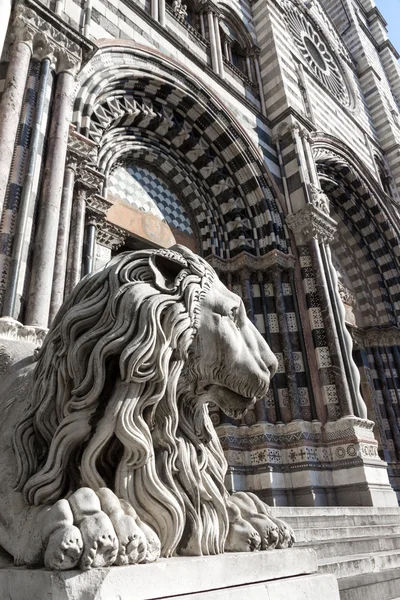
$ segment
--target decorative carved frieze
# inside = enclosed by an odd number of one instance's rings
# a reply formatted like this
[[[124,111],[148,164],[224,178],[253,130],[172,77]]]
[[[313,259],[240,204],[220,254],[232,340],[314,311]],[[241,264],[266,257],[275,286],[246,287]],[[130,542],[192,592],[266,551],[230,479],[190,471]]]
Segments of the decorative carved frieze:
[[[127,232],[123,229],[119,227],[104,220],[98,225],[96,233],[96,243],[111,249],[116,249],[122,246],[125,241],[127,236]]]
[[[369,328],[363,329],[352,326],[348,326],[353,339],[357,347],[364,348],[400,346],[400,328],[396,327],[380,328]]]
[[[93,194],[99,194],[101,190],[105,177],[104,175],[86,164],[82,164],[78,170],[76,183],[75,185],[85,189],[88,193]]]
[[[41,59],[45,57],[51,58],[57,71],[72,71],[74,74],[80,66],[82,54],[79,45],[72,41],[64,34],[45,20],[34,10],[22,4],[17,4],[15,8],[15,16],[12,27],[11,41],[22,41],[31,44],[34,55]]]
[[[232,273],[244,270],[251,272],[264,271],[276,266],[286,269],[293,269],[295,265],[295,257],[290,254],[285,254],[277,250],[273,250],[264,255],[256,257],[245,252],[243,252],[231,259],[223,259],[214,255],[206,258],[208,261],[217,272]]]

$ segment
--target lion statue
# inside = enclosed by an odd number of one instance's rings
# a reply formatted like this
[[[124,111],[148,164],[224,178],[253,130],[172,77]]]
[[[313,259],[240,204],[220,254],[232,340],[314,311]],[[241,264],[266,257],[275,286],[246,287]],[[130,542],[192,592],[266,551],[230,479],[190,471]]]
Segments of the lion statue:
[[[228,415],[239,419],[256,400],[265,396],[278,363],[265,341],[247,317],[242,300],[223,285],[207,262],[179,245],[167,250],[144,250],[120,254],[103,269],[84,278],[65,301],[38,352],[28,343],[3,339],[0,351],[0,370],[2,374],[1,441],[0,546],[12,556],[16,565],[41,566],[58,570],[144,563],[175,555],[208,555],[232,551],[250,551],[292,546],[294,539],[292,529],[271,515],[269,509],[256,495],[241,492],[229,496],[224,484],[227,462],[208,413],[208,404],[213,401]]]

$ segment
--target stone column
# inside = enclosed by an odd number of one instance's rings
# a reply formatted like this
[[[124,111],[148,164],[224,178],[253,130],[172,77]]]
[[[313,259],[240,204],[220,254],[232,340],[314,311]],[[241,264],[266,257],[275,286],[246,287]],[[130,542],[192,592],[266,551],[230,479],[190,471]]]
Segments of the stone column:
[[[311,202],[295,213],[287,216],[286,221],[289,228],[294,232],[300,255],[300,263],[303,268],[303,283],[305,295],[308,300],[308,311],[314,333],[313,337],[324,399],[330,420],[335,420],[341,417],[354,415],[352,401],[343,360],[341,347],[329,292],[329,288],[321,255],[319,244],[325,244],[333,239],[336,229],[336,224],[329,215],[329,206],[327,197],[322,193],[309,195]]]
[[[67,157],[67,162],[65,171],[58,229],[58,235],[54,271],[53,284],[50,308],[49,323],[52,322],[60,307],[63,301],[64,295],[68,244],[71,220],[72,204],[76,170],[77,166],[76,156],[71,155]]]
[[[59,223],[53,282],[50,310],[49,324],[52,322],[64,299],[66,279],[67,260],[71,223],[72,204],[73,202],[75,181],[77,172],[81,169],[86,161],[91,158],[95,159],[96,153],[95,144],[74,131],[71,126],[68,147],[68,151],[65,171]]]
[[[247,74],[250,81],[253,81],[253,76],[251,62],[251,58],[249,54],[246,55],[246,60]]]
[[[215,31],[214,24],[214,15],[212,10],[210,6],[208,6],[207,9],[208,26],[209,32],[209,36],[211,55],[211,61],[213,70],[218,74],[219,73],[219,69],[217,52]]]
[[[217,57],[218,63],[218,67],[219,73],[222,78],[224,78],[224,69],[222,51],[222,47],[219,26],[219,20],[218,16],[214,13],[214,24],[216,44]]]
[[[254,63],[257,81],[259,92],[260,100],[261,112],[263,116],[267,116],[265,104],[264,92],[262,82],[260,66],[259,59],[259,54],[260,50],[256,47],[253,47],[252,52]]]
[[[165,0],[159,0],[159,8],[158,6],[159,12],[159,21],[161,26],[164,27],[165,27]]]
[[[154,20],[158,21],[158,0],[151,0],[151,15]]]
[[[201,33],[201,34],[204,39],[206,39],[205,25],[204,14],[202,11],[199,14]]]
[[[84,276],[93,272],[94,264],[95,253],[96,243],[96,235],[97,219],[90,215],[87,221],[85,235],[85,239],[83,256],[82,267],[82,275]]]
[[[0,12],[1,16],[0,25],[0,59],[1,57],[5,40],[10,18],[12,5],[12,0],[0,0]]]
[[[47,156],[43,179],[42,191],[35,242],[34,258],[30,286],[26,320],[27,324],[46,327],[48,324],[57,241],[57,235],[64,178],[64,173],[67,150],[69,124],[71,116],[73,88],[75,80],[74,70],[78,65],[65,53],[61,58],[58,71],[51,126],[48,141]]]
[[[26,268],[32,227],[32,222],[34,217],[36,196],[34,192],[35,174],[40,165],[36,163],[40,158],[42,147],[42,134],[45,129],[47,117],[46,112],[46,97],[51,80],[51,56],[45,56],[42,61],[35,114],[32,126],[32,134],[30,144],[30,149],[26,167],[19,207],[7,282],[7,286],[3,304],[3,316],[10,316],[16,320],[20,319],[21,300],[24,288]],[[43,53],[51,53],[52,49],[48,47]]]
[[[29,24],[25,23],[21,16],[17,16],[13,24],[13,34],[14,38],[4,87],[0,104],[0,177],[0,219],[3,209],[14,150],[14,148],[26,83],[32,52],[32,42],[34,34]]]
[[[75,188],[72,210],[72,216],[71,220],[69,244],[68,248],[67,267],[65,287],[65,295],[70,294],[81,278],[82,274],[82,258],[85,228],[86,201],[88,190],[81,182],[78,182]]]

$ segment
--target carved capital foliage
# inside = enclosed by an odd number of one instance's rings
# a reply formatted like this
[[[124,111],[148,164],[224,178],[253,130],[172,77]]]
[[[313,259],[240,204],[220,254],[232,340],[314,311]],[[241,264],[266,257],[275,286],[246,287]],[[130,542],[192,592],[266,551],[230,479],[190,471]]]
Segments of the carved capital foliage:
[[[49,57],[52,61],[57,72],[64,71],[70,71],[74,74],[79,69],[81,62],[81,50],[78,44],[72,41],[64,34],[45,20],[32,9],[22,4],[17,4],[15,11],[15,16],[12,28],[12,41],[21,41],[31,44],[33,55],[39,59]]]
[[[336,232],[336,223],[330,216],[311,204],[310,203],[296,213],[286,216],[286,223],[289,228],[294,233],[296,241],[298,245],[303,245],[315,238],[322,243],[332,243]]]
[[[329,199],[327,195],[317,186],[310,182],[307,186],[309,198],[310,203],[316,208],[322,212],[329,215],[330,211],[329,206]]]
[[[127,232],[121,228],[104,220],[99,224],[97,229],[96,236],[96,241],[97,243],[110,249],[116,249],[120,247],[124,244],[127,236]]]
[[[225,259],[215,256],[208,257],[207,260],[216,271],[226,273],[255,272],[263,272],[273,267],[278,266],[284,269],[293,269],[295,265],[295,257],[290,254],[285,254],[277,250],[273,250],[262,256],[256,257],[245,252],[243,252],[231,259]]]

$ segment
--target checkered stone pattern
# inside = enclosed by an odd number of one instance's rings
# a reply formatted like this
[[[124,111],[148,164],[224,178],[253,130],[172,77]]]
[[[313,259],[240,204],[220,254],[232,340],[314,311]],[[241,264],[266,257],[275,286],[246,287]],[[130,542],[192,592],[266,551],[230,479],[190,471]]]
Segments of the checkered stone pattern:
[[[271,349],[274,353],[278,361],[278,369],[274,377],[271,382],[271,386],[265,401],[266,418],[268,422],[274,423],[278,421],[290,422],[292,418],[289,395],[287,374],[285,368],[279,322],[276,306],[273,284],[268,281],[268,274],[259,284],[253,286],[253,304],[256,324]]]
[[[296,377],[297,392],[300,416],[303,420],[312,421],[312,416],[310,394],[309,388],[311,384],[306,369],[307,357],[304,356],[300,336],[302,336],[301,325],[298,321],[296,313],[295,300],[289,273],[282,273],[282,287],[286,319],[290,345],[293,357]]]
[[[109,181],[108,189],[111,194],[118,197],[135,208],[144,212],[150,213],[160,218],[184,233],[191,235],[193,234],[189,218],[179,199],[157,175],[145,168],[132,165],[119,166],[111,175]]]
[[[259,159],[232,120],[214,100],[206,89],[195,87],[179,69],[163,63],[160,57],[147,56],[145,65],[141,59],[142,76],[136,77],[136,71],[139,59],[132,53],[113,52],[111,62],[109,52],[104,48],[78,76],[82,85],[74,107],[74,122],[78,131],[98,142],[107,139],[110,160],[114,160],[113,154],[120,155],[127,152],[129,146],[134,146],[145,160],[147,153],[152,161],[157,154],[172,160],[189,188],[190,204],[185,204],[196,219],[204,255],[213,253],[226,258],[232,257],[244,250],[254,254],[263,254],[275,248],[288,252],[288,237],[275,201],[272,182]],[[122,141],[119,133],[112,134],[115,128],[126,133],[130,140]],[[112,165],[99,165],[101,171]]]
[[[357,296],[357,300],[361,302],[360,310],[366,312],[370,309],[368,302],[374,306],[375,313],[380,323],[385,321],[391,324],[400,324],[400,246],[398,242],[398,235],[391,222],[398,217],[390,213],[388,207],[372,193],[368,189],[357,175],[351,171],[347,164],[342,165],[335,159],[329,160],[325,158],[325,162],[318,163],[318,171],[335,179],[335,183],[324,183],[324,190],[329,196],[335,210],[349,231],[348,238],[348,245],[353,249],[353,258],[358,264],[359,269],[366,271],[366,278],[351,281],[356,292],[365,286],[366,280],[373,298],[366,302]],[[362,265],[363,261],[369,264],[370,271]]]
[[[329,350],[320,301],[318,296],[317,287],[310,249],[307,245],[302,245],[297,248],[299,255],[303,286],[305,294],[313,341],[324,401],[327,411],[329,420],[336,420],[341,417],[339,401],[336,388],[334,370]]]

